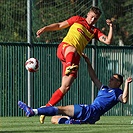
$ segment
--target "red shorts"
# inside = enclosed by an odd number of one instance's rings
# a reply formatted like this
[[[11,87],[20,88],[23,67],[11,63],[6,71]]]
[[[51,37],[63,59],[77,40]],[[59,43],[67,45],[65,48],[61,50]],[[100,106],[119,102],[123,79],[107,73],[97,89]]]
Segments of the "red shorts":
[[[65,71],[67,66],[66,65],[66,60],[64,56],[64,55],[66,48],[70,46],[70,45],[64,42],[61,42],[58,47],[57,52],[57,56],[62,63],[63,67],[62,74],[62,76],[65,76]],[[78,53],[77,56],[74,57],[72,64],[77,65],[79,66],[80,56]],[[77,70],[75,71],[73,71],[70,75],[76,78],[77,76]]]

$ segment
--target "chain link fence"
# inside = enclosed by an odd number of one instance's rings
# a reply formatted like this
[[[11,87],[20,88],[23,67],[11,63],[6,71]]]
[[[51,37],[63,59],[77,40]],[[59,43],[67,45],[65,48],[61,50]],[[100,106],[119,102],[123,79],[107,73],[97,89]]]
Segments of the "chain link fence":
[[[0,3],[0,42],[27,42],[27,8],[27,1],[31,1],[31,33],[32,43],[40,43],[44,44],[48,43],[57,44],[61,41],[66,34],[68,29],[63,30],[59,31],[49,32],[42,35],[41,38],[37,39],[36,36],[36,31],[42,27],[49,24],[65,20],[74,15],[79,15],[85,17],[89,10],[89,9],[92,5],[93,1],[91,0],[69,0],[65,1],[59,0],[26,0],[1,0]],[[114,0],[110,1],[100,0],[94,0],[96,1],[96,5],[102,10],[102,15],[96,25],[99,29],[100,28],[106,35],[108,31],[108,28],[105,21],[107,18],[111,19],[114,23],[114,39],[112,45],[117,45],[121,46],[128,45],[132,45],[133,43],[133,1],[131,0],[126,0],[128,1],[122,0]],[[102,44],[98,42],[97,45],[104,45]]]

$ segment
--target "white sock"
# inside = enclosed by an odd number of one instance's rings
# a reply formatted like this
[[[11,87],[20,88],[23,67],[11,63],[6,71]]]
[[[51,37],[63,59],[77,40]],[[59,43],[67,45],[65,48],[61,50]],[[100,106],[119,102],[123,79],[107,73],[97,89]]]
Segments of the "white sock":
[[[33,109],[33,110],[36,116],[38,114],[38,110],[37,109]]]

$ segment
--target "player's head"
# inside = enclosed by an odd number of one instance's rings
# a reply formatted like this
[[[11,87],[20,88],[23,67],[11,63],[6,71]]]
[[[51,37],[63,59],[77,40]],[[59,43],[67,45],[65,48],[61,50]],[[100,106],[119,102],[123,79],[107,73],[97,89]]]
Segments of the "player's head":
[[[101,11],[98,7],[96,7],[92,6],[89,11],[87,15],[86,22],[87,20],[88,24],[92,25],[96,23],[100,16],[102,12]]]
[[[100,9],[97,7],[93,6],[90,8],[90,12],[94,12],[97,16],[100,16],[102,13]]]
[[[122,85],[123,81],[123,76],[119,74],[112,74],[114,75],[110,78],[109,83],[109,87],[114,88],[118,88]]]

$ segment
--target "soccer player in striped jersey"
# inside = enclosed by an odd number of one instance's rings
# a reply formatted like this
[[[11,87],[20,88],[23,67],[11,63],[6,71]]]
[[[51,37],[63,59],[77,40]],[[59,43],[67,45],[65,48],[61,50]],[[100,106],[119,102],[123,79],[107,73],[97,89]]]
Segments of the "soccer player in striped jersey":
[[[103,34],[99,29],[93,26],[98,20],[101,15],[101,11],[99,8],[95,7],[91,7],[89,12],[88,13],[86,18],[79,16],[73,16],[66,20],[62,22],[56,23],[51,24],[47,26],[45,26],[37,31],[37,37],[40,37],[41,34],[45,32],[51,31],[55,31],[60,30],[65,28],[69,28],[69,30],[67,34],[59,45],[57,51],[57,56],[61,62],[63,67],[62,72],[62,82],[60,87],[54,92],[52,96],[48,102],[45,106],[53,106],[57,104],[64,96],[69,90],[72,84],[77,76],[77,73],[79,65],[81,55],[87,44],[94,38],[103,43],[107,44],[107,45],[111,43],[113,35],[113,28],[112,21],[108,19],[106,22],[109,27],[109,30],[108,35]],[[40,123],[44,123],[44,115],[41,115],[40,118]]]
[[[125,83],[124,90],[121,90],[120,87],[122,85],[123,81],[123,76],[122,76],[119,74],[115,74],[110,78],[108,86],[102,84],[97,77],[93,68],[92,67],[88,57],[84,54],[82,54],[83,57],[87,63],[88,71],[91,78],[94,83],[99,90],[98,93],[97,97],[94,100],[92,104],[83,104],[63,106],[56,106],[58,107],[53,106],[40,108],[36,109],[31,109],[33,108],[29,107],[24,103],[20,101],[18,102],[18,106],[26,112],[26,116],[29,117],[36,115],[40,115],[53,116],[51,120],[52,123],[55,124],[95,124],[99,119],[100,121],[100,116],[101,116],[106,112],[116,105],[116,104],[120,102],[125,104],[126,103],[128,102],[129,89],[129,85],[132,81],[132,79],[133,78],[129,77],[125,80]],[[61,116],[61,115],[65,115],[66,116]]]

